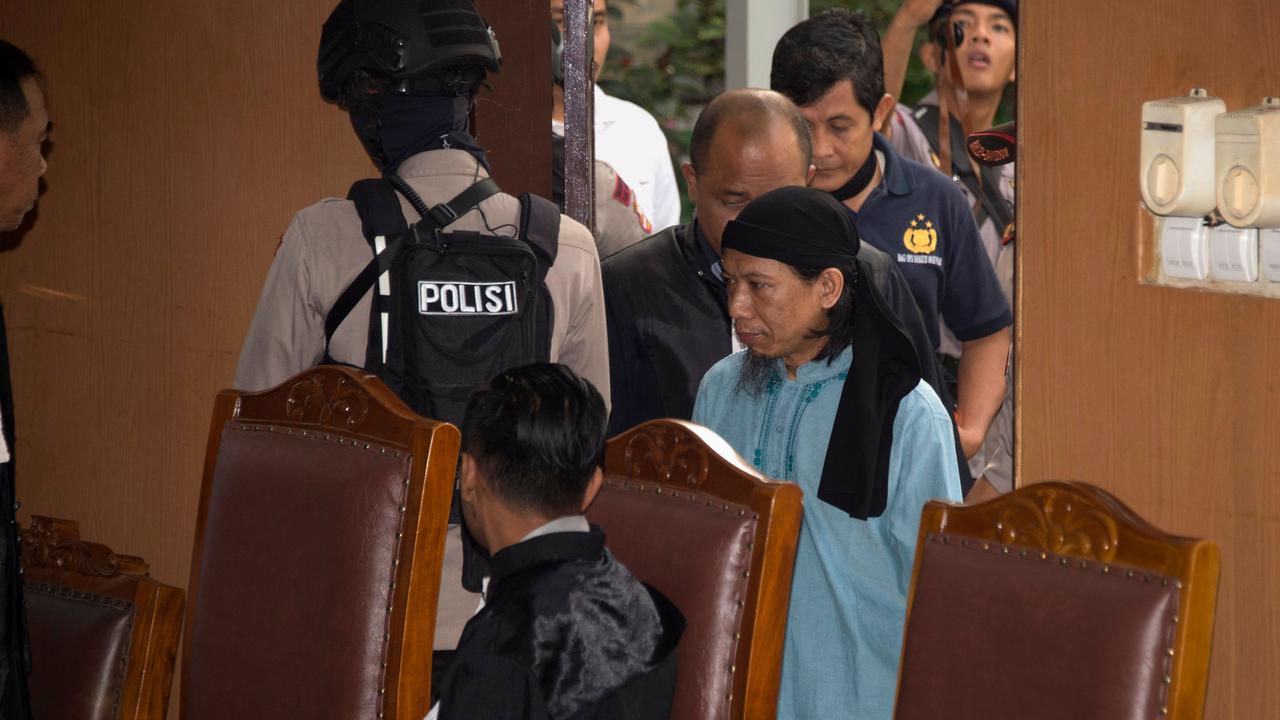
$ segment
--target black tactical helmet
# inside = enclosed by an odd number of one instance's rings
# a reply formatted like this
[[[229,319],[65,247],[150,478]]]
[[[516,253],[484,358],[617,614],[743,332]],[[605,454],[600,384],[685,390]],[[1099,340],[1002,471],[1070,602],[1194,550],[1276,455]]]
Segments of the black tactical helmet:
[[[484,78],[487,72],[497,72],[501,65],[501,56],[495,35],[470,0],[340,0],[323,27],[318,57],[318,69],[321,94],[326,100],[342,104],[344,87],[353,74],[362,71],[383,88],[410,95],[461,95],[471,92]]]

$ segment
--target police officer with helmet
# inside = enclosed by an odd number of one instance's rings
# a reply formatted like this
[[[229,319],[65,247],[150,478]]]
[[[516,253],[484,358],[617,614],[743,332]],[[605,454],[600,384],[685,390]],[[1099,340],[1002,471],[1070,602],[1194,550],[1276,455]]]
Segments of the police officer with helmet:
[[[454,422],[472,387],[511,366],[539,360],[565,363],[609,398],[608,356],[598,254],[591,232],[540,198],[508,196],[491,179],[485,151],[468,131],[469,112],[487,74],[499,71],[501,59],[495,35],[470,0],[340,0],[323,27],[318,62],[321,95],[348,112],[355,133],[383,177],[354,184],[348,199],[326,198],[298,212],[281,238],[240,356],[234,384],[249,392],[273,387],[328,358],[374,371],[418,413]],[[462,542],[459,527],[451,525],[447,540],[436,648],[451,648],[476,605],[476,597],[460,589]],[[457,353],[477,337],[496,344],[465,360]],[[477,248],[499,249],[485,256]]]

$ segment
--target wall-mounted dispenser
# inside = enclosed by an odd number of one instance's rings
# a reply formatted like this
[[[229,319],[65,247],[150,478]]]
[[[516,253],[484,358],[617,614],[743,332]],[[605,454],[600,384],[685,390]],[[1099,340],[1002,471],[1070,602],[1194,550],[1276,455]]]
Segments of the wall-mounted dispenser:
[[[1142,196],[1148,208],[1155,214],[1188,217],[1200,217],[1212,212],[1216,202],[1214,187],[1215,148],[1214,144],[1215,118],[1226,111],[1225,101],[1209,95],[1204,89],[1195,88],[1186,96],[1150,101],[1143,104],[1140,161],[1140,179]]]
[[[1221,115],[1216,121],[1216,156],[1215,181],[1218,210],[1224,219],[1233,226],[1244,228],[1267,228],[1280,227],[1280,98],[1268,97],[1258,106]]]

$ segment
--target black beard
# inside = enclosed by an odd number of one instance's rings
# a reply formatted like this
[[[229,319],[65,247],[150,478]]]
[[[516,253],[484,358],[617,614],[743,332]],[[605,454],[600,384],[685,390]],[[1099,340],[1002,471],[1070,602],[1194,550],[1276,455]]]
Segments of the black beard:
[[[736,384],[736,390],[749,396],[756,397],[760,396],[766,388],[768,382],[774,375],[776,371],[776,358],[770,358],[759,355],[748,349],[740,370],[739,376]]]

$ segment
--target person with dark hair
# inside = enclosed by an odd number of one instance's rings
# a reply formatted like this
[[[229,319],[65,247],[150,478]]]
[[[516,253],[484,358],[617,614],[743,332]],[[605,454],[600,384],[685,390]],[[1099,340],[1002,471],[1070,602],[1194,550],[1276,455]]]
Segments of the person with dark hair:
[[[827,192],[805,187],[784,187],[756,198],[725,228],[722,248],[729,311],[744,350],[719,361],[702,379],[692,419],[718,433],[762,474],[799,484],[806,496],[788,611],[778,709],[778,718],[890,718],[892,711],[907,599],[922,504],[932,499],[961,499],[951,417],[926,379],[930,354],[917,349],[909,327],[920,323],[919,312],[889,259],[859,243],[859,232],[847,210]]]
[[[599,255],[602,260],[608,256],[640,241],[652,233],[653,226],[643,211],[637,194],[610,164],[596,157],[593,162],[594,180],[595,237]],[[552,197],[562,212],[566,210],[565,143],[563,122],[552,121]],[[553,109],[562,118],[564,100],[563,37],[556,24],[552,22],[552,76]]]
[[[694,125],[690,161],[681,166],[696,210],[692,223],[667,229],[602,261],[614,402],[609,433],[615,434],[647,420],[661,417],[690,418],[698,383],[707,369],[734,349],[720,266],[720,243],[725,224],[756,196],[785,185],[805,185],[812,177],[808,127],[792,103],[780,94],[765,90],[745,89],[722,93],[703,109]]]
[[[931,169],[902,158],[878,131],[896,106],[893,97],[885,93],[881,52],[877,32],[866,16],[841,9],[826,11],[789,29],[777,44],[772,60],[771,86],[794,100],[811,127],[817,172],[813,184],[843,202],[864,240],[896,260],[920,308],[936,350],[944,350],[941,320],[962,344],[956,371],[955,416],[964,457],[974,456],[1004,395],[1004,370],[1010,344],[1011,314],[986,256],[968,204],[954,184]]]
[[[9,232],[17,229],[29,211],[34,208],[39,192],[39,181],[46,169],[44,150],[50,125],[39,72],[30,57],[15,46],[0,39],[0,232]]]
[[[29,662],[16,521],[15,448],[13,393],[10,379],[8,350],[2,308],[0,308],[0,514],[0,605],[0,719],[27,720],[31,715],[27,683]],[[39,181],[46,169],[44,150],[51,124],[46,108],[42,78],[33,61],[22,49],[0,39],[0,234],[16,230],[35,204],[39,193]]]
[[[900,104],[888,121],[891,142],[900,154],[958,179],[977,220],[989,258],[994,262],[1004,233],[1013,221],[1013,164],[987,169],[969,161],[966,149],[966,134],[992,127],[1007,89],[1016,78],[1016,54],[1017,0],[905,0],[895,15],[883,39],[886,91],[895,97],[901,89],[913,40],[919,27],[929,27],[927,39],[920,47],[919,56],[924,66],[936,76],[935,87],[912,108]]]
[[[278,246],[238,361],[235,386],[246,391],[270,388],[325,360],[365,367],[379,376],[416,412],[442,420],[459,423],[470,391],[500,370],[534,360],[561,361],[607,392],[609,384],[604,308],[596,246],[589,231],[541,198],[506,195],[490,177],[488,155],[468,130],[469,115],[486,77],[502,65],[497,39],[470,0],[340,0],[321,30],[318,64],[321,96],[348,112],[354,132],[383,177],[354,184],[347,200],[328,198],[297,213]],[[436,639],[439,649],[450,649],[475,606],[484,570],[482,556],[463,542],[456,523],[449,530]],[[461,564],[466,569],[465,588],[459,585]]]
[[[593,91],[595,152],[597,157],[605,161],[633,186],[638,205],[659,230],[680,223],[681,206],[667,138],[657,121],[649,111],[634,103],[608,94],[596,83]],[[609,18],[606,0],[593,0],[593,79],[598,79],[603,69],[611,41]],[[551,19],[563,29],[565,0],[549,0]],[[564,109],[562,97],[553,107],[552,127],[563,126]]]
[[[439,718],[666,718],[670,711],[675,681],[675,649],[685,626],[682,615],[664,596],[639,581],[606,550],[603,531],[588,524],[583,514],[601,487],[606,418],[604,402],[594,387],[561,364],[535,364],[504,371],[471,397],[462,427],[461,506],[470,532],[493,554],[484,607],[468,622],[440,685]]]
[[[1017,0],[905,0],[888,28],[883,41],[887,92],[897,96],[904,76],[914,38],[919,27],[928,26],[928,40],[920,46],[919,57],[936,78],[935,86],[913,109],[899,103],[888,121],[890,142],[903,157],[934,167],[956,181],[973,212],[988,259],[992,262],[1003,287],[1013,282],[1001,269],[1001,256],[1009,252],[1014,238],[1015,194],[1015,166],[1013,162],[981,162],[972,158],[966,135],[986,130],[994,124],[1003,99],[1016,77]],[[988,495],[1012,490],[1011,460],[994,426],[1002,421],[998,415],[983,444],[983,449],[970,459],[970,469]],[[943,344],[954,353],[957,341],[944,329]],[[1011,413],[1008,391],[1000,414]]]

